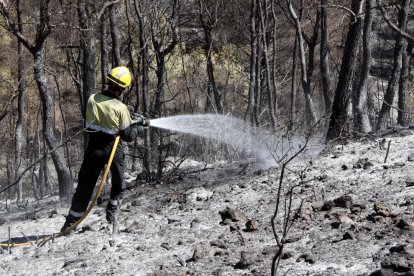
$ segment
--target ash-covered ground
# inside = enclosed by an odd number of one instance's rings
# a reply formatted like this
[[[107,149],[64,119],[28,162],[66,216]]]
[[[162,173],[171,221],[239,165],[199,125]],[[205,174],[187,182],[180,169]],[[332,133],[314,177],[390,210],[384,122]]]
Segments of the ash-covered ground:
[[[74,234],[56,239],[42,246],[27,246],[0,250],[0,275],[271,275],[272,258],[278,250],[271,223],[276,207],[281,169],[257,170],[245,163],[231,164],[210,164],[206,170],[185,176],[182,180],[170,184],[156,185],[145,184],[133,187],[128,191],[122,204],[118,233],[112,235],[105,221],[104,210],[106,202],[96,207]],[[367,139],[333,147],[315,156],[299,156],[287,165],[275,225],[279,238],[283,236],[286,200],[292,197],[292,209],[289,218],[295,218],[293,225],[288,229],[277,275],[414,275],[414,138],[409,129],[384,138]],[[16,239],[58,232],[70,205],[58,203],[57,199],[50,198],[39,202],[30,202],[26,210],[13,210],[6,213],[4,204],[0,206],[0,242],[7,242],[10,228],[11,237]],[[196,163],[192,163],[192,171],[197,169]],[[128,181],[134,183],[135,176],[131,176]],[[302,210],[295,214],[302,201]],[[297,187],[291,192],[291,186]],[[389,141],[389,152],[386,156]]]

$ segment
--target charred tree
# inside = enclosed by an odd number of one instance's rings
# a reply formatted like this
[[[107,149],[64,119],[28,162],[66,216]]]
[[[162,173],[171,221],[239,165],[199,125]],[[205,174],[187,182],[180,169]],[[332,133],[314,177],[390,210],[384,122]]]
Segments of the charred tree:
[[[145,28],[146,24],[143,12],[143,3],[140,1],[134,0],[134,6],[135,10],[138,20],[139,42],[140,48],[139,56],[141,64],[141,70],[140,74],[141,78],[142,105],[142,112],[144,116],[149,117],[150,115],[150,108],[149,89],[148,85],[149,81],[149,70],[150,62],[148,45],[149,37],[148,32]],[[144,168],[146,172],[147,179],[151,178],[151,140],[150,129],[147,129],[145,133],[144,142],[144,149],[143,160]]]
[[[394,100],[394,96],[397,89],[398,84],[401,72],[402,64],[402,60],[403,54],[406,50],[407,44],[404,37],[397,33],[394,49],[393,67],[390,79],[388,83],[387,89],[385,93],[381,109],[379,115],[376,130],[384,130],[387,126],[388,120],[390,116],[390,111]],[[409,12],[409,8],[411,0],[401,0],[401,7],[398,14],[398,27],[401,31],[406,32],[407,28],[407,24]]]
[[[266,88],[267,92],[268,100],[269,116],[272,129],[275,133],[276,129],[276,125],[275,106],[274,100],[275,96],[275,81],[271,66],[270,65],[271,61],[270,60],[270,51],[268,45],[267,29],[270,21],[266,11],[263,7],[261,1],[259,1],[259,17],[261,29],[262,34],[263,54],[264,63]],[[267,7],[269,1],[265,0],[264,6]],[[276,34],[273,34],[273,42],[275,39]]]
[[[122,65],[121,63],[120,44],[119,37],[120,37],[118,25],[117,18],[116,4],[114,4],[109,7],[109,14],[111,30],[112,47],[113,67],[116,67]]]
[[[350,21],[343,54],[341,64],[341,66],[338,78],[338,83],[335,92],[329,126],[327,134],[327,139],[332,140],[340,137],[349,132],[349,109],[351,104],[352,86],[356,69],[356,65],[360,35],[362,27],[361,18],[356,15],[360,14],[361,9],[359,0],[352,0],[352,4],[351,9],[353,14]]]
[[[296,31],[301,66],[301,76],[302,88],[304,93],[306,106],[306,110],[307,126],[313,126],[317,121],[317,116],[314,102],[313,97],[311,91],[311,81],[308,77],[310,73],[306,60],[305,53],[304,42],[304,36],[303,38],[301,23],[298,17],[294,8],[291,0],[285,0],[288,6],[289,12],[291,16],[294,21]]]
[[[213,112],[213,106],[212,102],[214,98],[214,101],[217,113],[222,114],[223,112],[223,97],[219,91],[216,84],[214,71],[214,64],[212,58],[214,38],[213,34],[219,20],[218,15],[219,10],[223,8],[223,3],[219,1],[212,7],[213,11],[209,10],[208,5],[203,1],[199,0],[199,17],[204,37],[204,52],[206,59],[206,68],[208,80],[207,83],[207,99],[205,111],[208,112]]]
[[[375,0],[367,0],[365,10],[363,34],[363,45],[362,43],[363,51],[362,66],[359,81],[358,88],[356,92],[355,99],[355,107],[354,111],[355,115],[355,121],[354,125],[357,130],[364,133],[367,133],[372,131],[370,120],[368,114],[368,85],[369,75],[371,67],[372,61],[372,25],[374,13],[373,10],[375,4]]]
[[[15,178],[14,176],[15,181],[19,178],[21,170],[22,162],[23,149],[25,141],[24,133],[25,123],[25,112],[26,98],[24,72],[25,70],[23,58],[23,47],[22,42],[18,40],[17,50],[18,58],[18,98],[17,119],[15,133]],[[23,27],[22,12],[22,0],[16,0],[17,16],[18,31],[22,34],[24,33]],[[23,199],[23,187],[21,179],[17,185],[17,201],[19,204]]]
[[[329,123],[329,118],[332,112],[332,103],[333,99],[332,92],[332,88],[331,73],[329,61],[329,51],[330,53],[329,44],[329,34],[327,10],[328,0],[321,0],[321,5],[320,12],[321,22],[320,26],[321,30],[320,60],[320,66],[322,87],[325,110],[324,114],[325,118],[326,126],[327,127]]]
[[[49,5],[50,0],[43,0],[39,2],[39,23],[37,26],[35,41],[32,43],[21,33],[12,19],[8,10],[4,2],[0,1],[0,12],[7,22],[7,30],[17,37],[22,44],[27,48],[33,57],[34,63],[34,76],[43,106],[43,133],[55,167],[58,176],[59,192],[59,197],[61,200],[65,200],[69,198],[73,192],[72,180],[68,166],[64,157],[63,150],[58,148],[58,141],[55,135],[54,129],[53,112],[53,99],[49,90],[46,79],[44,53],[46,41],[51,32]]]

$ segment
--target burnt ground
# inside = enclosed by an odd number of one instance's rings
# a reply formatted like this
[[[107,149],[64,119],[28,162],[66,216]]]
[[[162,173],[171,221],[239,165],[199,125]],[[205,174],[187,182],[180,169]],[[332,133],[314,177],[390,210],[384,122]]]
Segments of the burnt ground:
[[[270,275],[272,258],[278,250],[270,222],[275,210],[281,169],[257,170],[246,164],[221,164],[208,165],[207,170],[186,176],[172,184],[154,185],[145,184],[130,188],[122,205],[118,233],[112,235],[105,221],[104,210],[105,202],[95,208],[73,235],[59,238],[42,246],[27,246],[0,250],[0,275]],[[291,194],[293,211],[303,202],[302,211],[295,216],[292,211],[290,217],[295,217],[296,221],[286,234],[278,275],[414,275],[414,138],[410,130],[385,137],[366,139],[333,147],[313,157],[298,157],[289,164],[283,183],[279,213],[276,219],[277,235],[282,236],[285,201]],[[13,238],[21,238],[58,232],[69,207],[52,198],[37,203],[32,201],[26,210],[5,211],[4,204],[0,206],[0,241],[7,242],[9,227]],[[194,170],[198,165],[193,162],[187,165]],[[385,163],[385,158],[389,140],[390,149]],[[292,194],[288,188],[297,185]],[[131,175],[129,183],[136,177]]]

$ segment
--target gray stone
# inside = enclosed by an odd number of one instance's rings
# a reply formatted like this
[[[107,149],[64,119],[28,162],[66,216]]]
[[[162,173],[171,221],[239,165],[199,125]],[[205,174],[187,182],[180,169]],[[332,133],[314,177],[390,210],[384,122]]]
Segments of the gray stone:
[[[251,232],[254,231],[258,230],[260,225],[259,224],[257,220],[255,219],[249,219],[246,223],[245,225],[246,227],[245,231]]]
[[[221,211],[219,211],[220,216],[221,216],[223,222],[227,220],[228,219],[235,222],[238,221],[246,221],[247,219],[247,218],[240,210],[234,209],[227,207],[227,208]]]
[[[407,256],[401,254],[395,253],[393,254],[385,257],[383,261],[381,263],[381,267],[384,268],[389,268],[397,272],[406,272],[411,270],[410,263]]]
[[[346,208],[350,208],[353,204],[353,200],[352,200],[351,196],[347,195],[343,195],[343,196],[337,198],[333,200],[334,203],[336,207]]]

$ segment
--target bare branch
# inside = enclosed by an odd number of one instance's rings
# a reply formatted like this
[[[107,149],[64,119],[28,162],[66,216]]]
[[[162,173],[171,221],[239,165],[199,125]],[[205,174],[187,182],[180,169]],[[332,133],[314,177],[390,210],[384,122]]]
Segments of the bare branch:
[[[0,13],[4,18],[6,22],[6,30],[10,32],[18,38],[18,40],[22,42],[29,51],[31,51],[34,47],[34,45],[25,38],[20,32],[17,26],[12,20],[9,12],[4,1],[0,0]]]
[[[409,34],[406,32],[398,28],[391,20],[386,10],[382,4],[382,1],[380,0],[376,0],[377,4],[382,14],[384,19],[391,29],[393,30],[403,37],[408,40],[409,44],[413,44],[414,42],[414,37]]]
[[[116,0],[112,1],[106,2],[99,12],[97,14],[97,20],[101,20],[100,19],[104,13],[107,8],[111,6],[120,2],[122,0]]]

